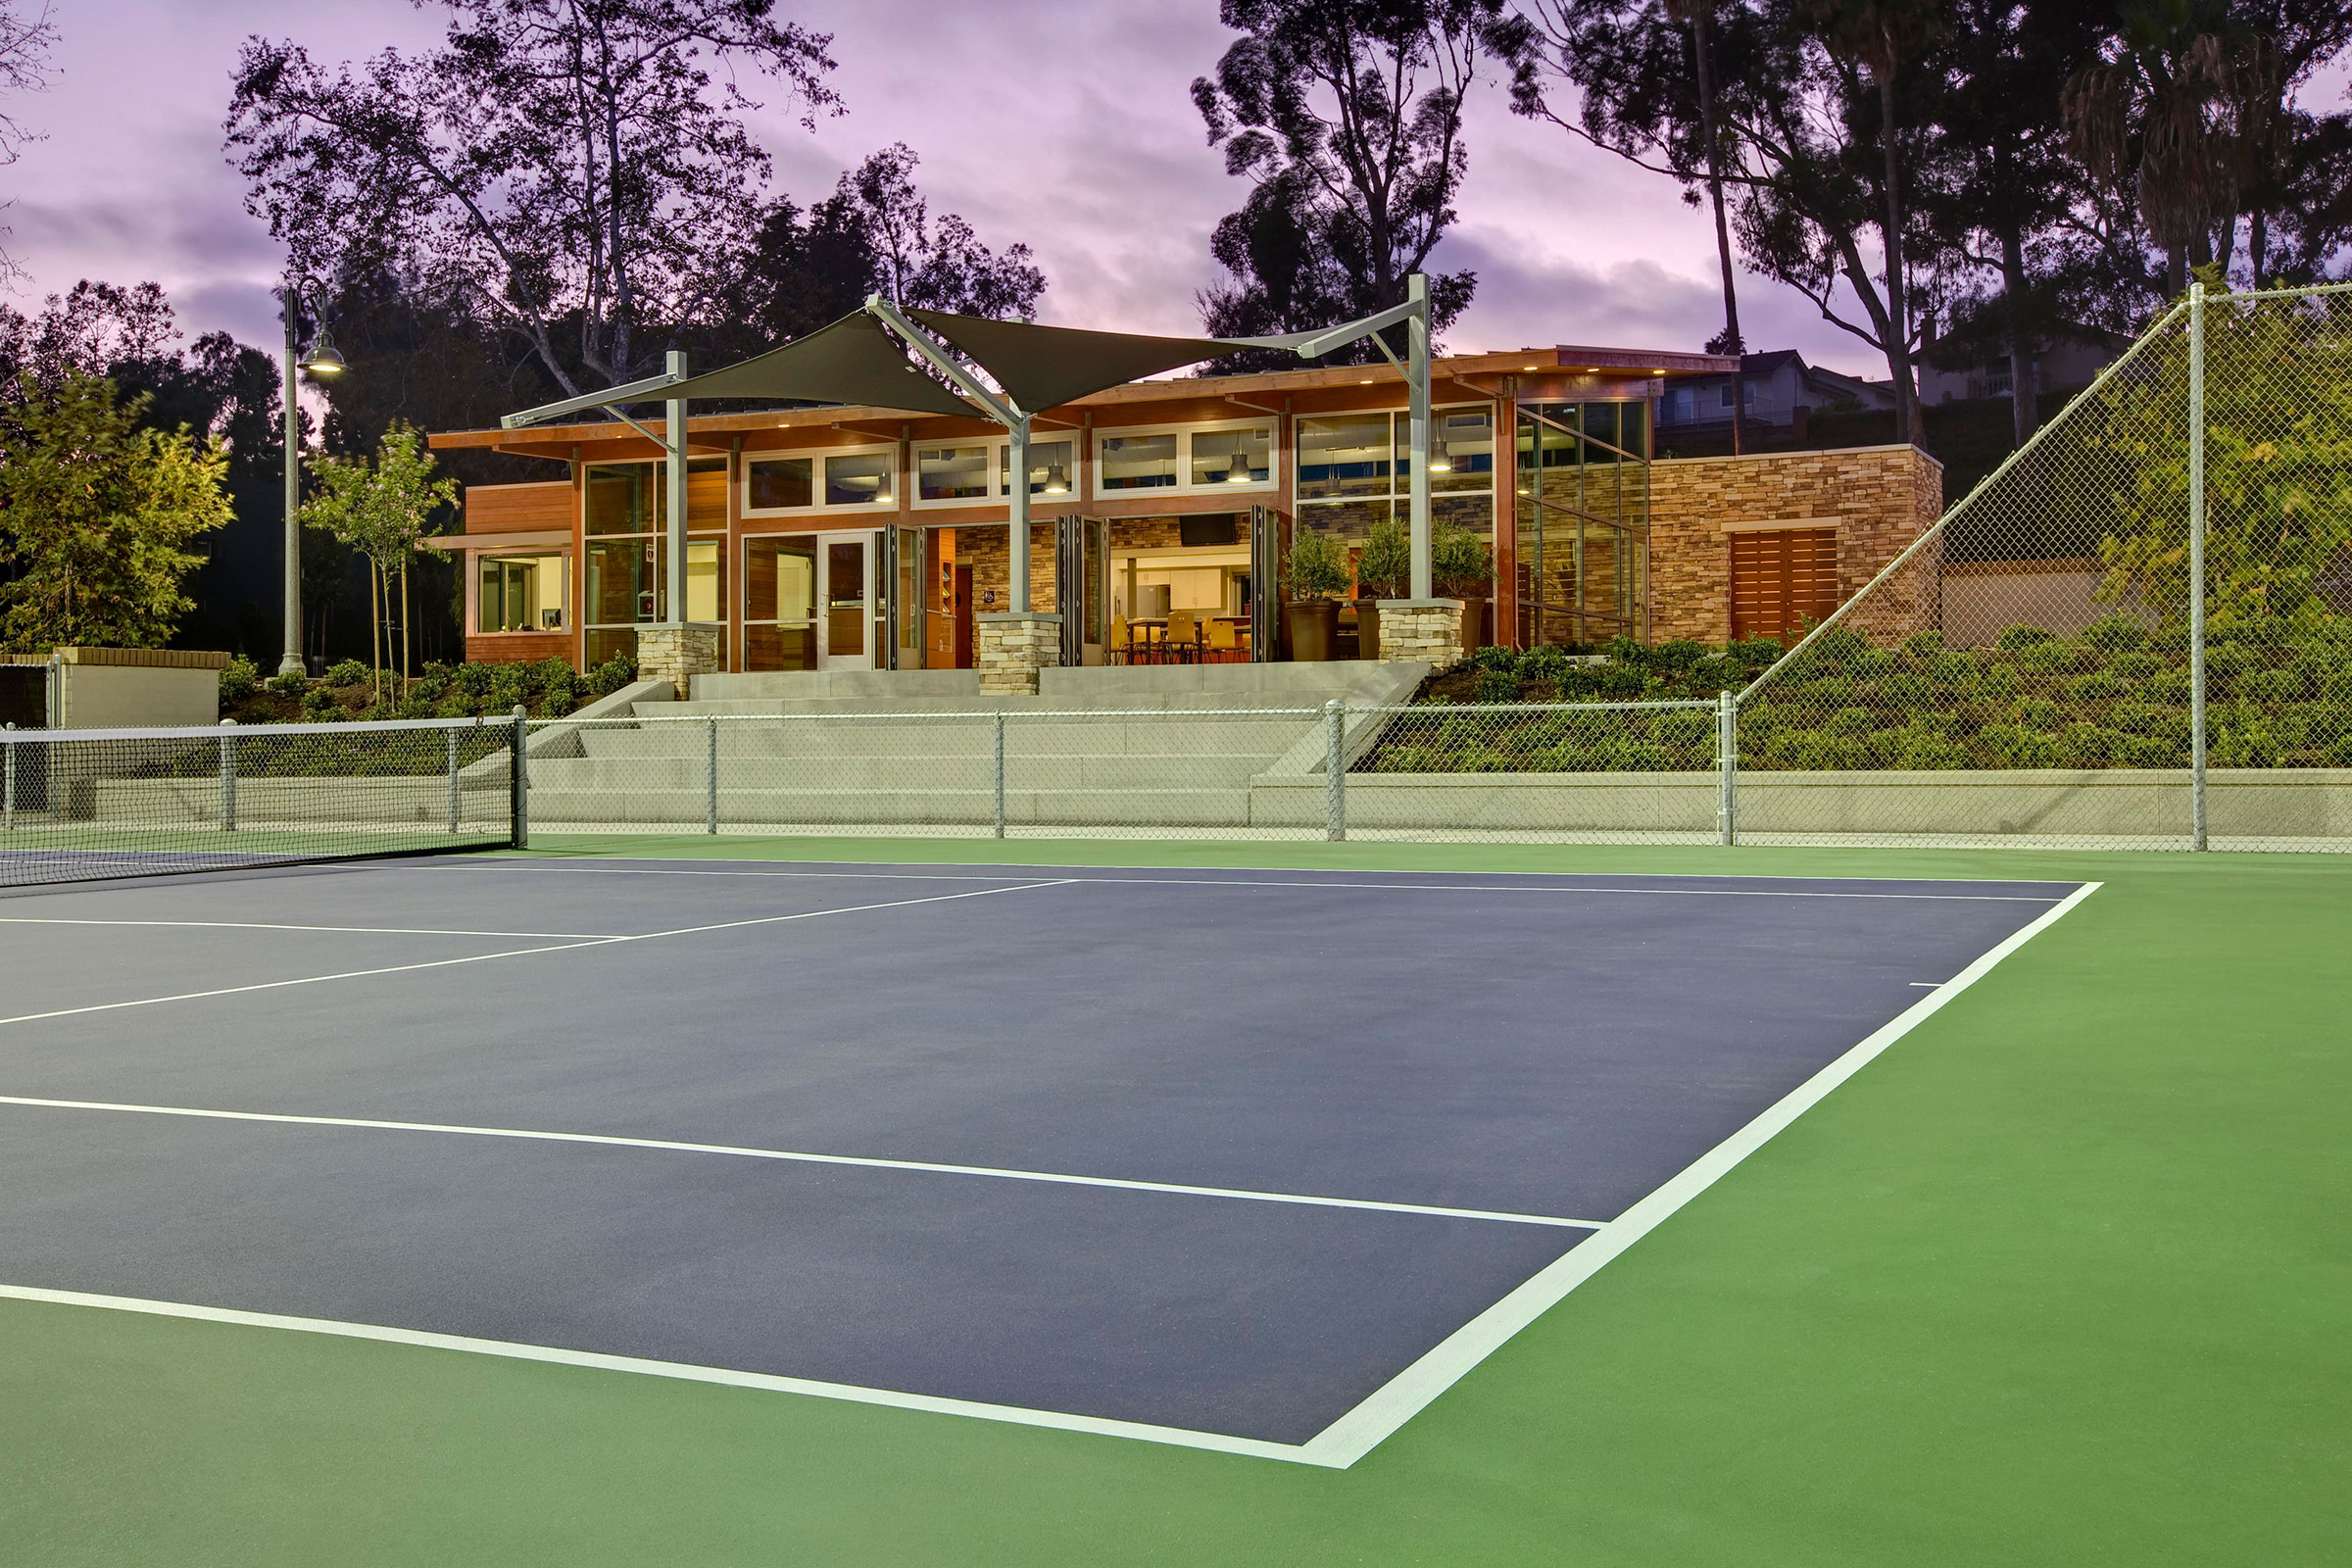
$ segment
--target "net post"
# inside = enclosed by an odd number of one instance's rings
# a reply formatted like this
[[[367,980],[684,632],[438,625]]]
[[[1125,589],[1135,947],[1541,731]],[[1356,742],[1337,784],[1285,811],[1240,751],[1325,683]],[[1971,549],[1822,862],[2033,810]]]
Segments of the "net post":
[[[18,745],[12,741],[0,741],[0,831],[13,832],[15,828]],[[13,720],[5,724],[6,731],[13,733],[17,727]]]
[[[446,731],[448,831],[454,837],[462,832],[462,807],[459,733],[456,728]]]
[[[1738,844],[1737,816],[1738,714],[1736,695],[1725,689],[1718,696],[1719,804],[1718,808],[1719,841],[1724,847]]]
[[[2188,620],[2191,726],[2191,851],[2207,851],[2207,789],[2205,599],[2206,496],[2205,491],[2205,284],[2197,279],[2190,285],[2188,321],[2189,343],[2187,458],[2188,469]]]
[[[513,849],[528,848],[527,708],[518,704],[514,708],[512,717],[511,778],[511,842]]]
[[[237,760],[236,738],[233,733],[236,721],[223,718],[219,743],[220,755],[219,777],[219,830],[230,833],[237,829]]]
[[[719,829],[719,787],[718,776],[719,725],[716,716],[708,718],[706,833],[715,836]]]
[[[1001,840],[1006,836],[1005,792],[1006,763],[1005,759],[1005,732],[1006,718],[1004,711],[1000,710],[993,715],[994,786],[993,836]]]
[[[1333,698],[1324,707],[1326,749],[1326,839],[1333,842],[1344,841],[1347,835],[1345,792],[1346,788],[1345,720],[1347,706],[1344,699]]]

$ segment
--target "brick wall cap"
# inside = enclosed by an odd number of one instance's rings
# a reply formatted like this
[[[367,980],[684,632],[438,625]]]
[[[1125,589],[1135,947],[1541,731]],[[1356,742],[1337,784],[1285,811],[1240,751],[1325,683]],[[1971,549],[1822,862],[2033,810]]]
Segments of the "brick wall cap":
[[[1062,618],[1058,612],[992,612],[976,614],[973,618],[977,623],[1020,623],[1043,622],[1058,624]]]
[[[1384,599],[1376,601],[1378,607],[1382,612],[1422,610],[1460,612],[1464,603],[1461,599],[1446,598],[1426,599]]]
[[[1653,466],[1721,463],[1758,463],[1903,452],[1913,453],[1941,470],[1944,465],[1924,448],[1903,443],[1846,448],[1802,449],[1731,455],[1664,458],[1651,459]]]

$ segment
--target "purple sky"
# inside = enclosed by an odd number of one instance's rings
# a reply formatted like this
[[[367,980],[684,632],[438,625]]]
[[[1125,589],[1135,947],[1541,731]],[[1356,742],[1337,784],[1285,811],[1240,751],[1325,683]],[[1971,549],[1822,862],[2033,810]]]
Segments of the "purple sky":
[[[1040,318],[1061,324],[1183,332],[1198,329],[1192,294],[1212,275],[1207,233],[1246,194],[1208,146],[1187,90],[1229,41],[1210,0],[997,0],[977,6],[923,0],[788,0],[787,13],[835,37],[836,82],[850,112],[808,134],[782,112],[759,117],[782,188],[806,199],[826,193],[841,171],[892,140],[914,146],[934,212],[961,211],[991,244],[1027,239],[1051,278]],[[241,182],[223,161],[220,130],[235,50],[248,33],[293,37],[328,63],[436,38],[441,13],[384,0],[73,0],[60,8],[59,76],[47,92],[15,105],[20,120],[48,135],[0,175],[8,248],[31,274],[13,302],[22,310],[82,277],[166,284],[191,332],[220,326],[265,347],[277,341],[270,286],[281,259],[264,225],[243,212]],[[1441,265],[1479,270],[1477,302],[1446,337],[1455,352],[1567,343],[1696,350],[1721,324],[1710,226],[1671,183],[1515,117],[1493,87],[1473,103],[1462,220],[1438,252]],[[1884,361],[1827,322],[1795,292],[1743,275],[1742,319],[1751,345],[1799,348],[1818,363],[1884,377]]]

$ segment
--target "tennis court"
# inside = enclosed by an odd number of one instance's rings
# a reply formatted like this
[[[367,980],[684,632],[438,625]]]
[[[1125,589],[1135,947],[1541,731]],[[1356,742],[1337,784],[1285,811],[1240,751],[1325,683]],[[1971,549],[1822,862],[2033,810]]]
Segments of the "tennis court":
[[[18,1297],[347,1334],[926,1409],[1333,1466],[1350,1465],[1509,1337],[1887,1043],[2093,890],[2071,883],[452,858],[78,886],[0,900],[13,972],[0,1098],[3,1284]]]
[[[50,1564],[1418,1562],[2329,1561],[2341,1537],[2347,1292],[2339,1228],[2347,874],[2324,858],[1489,847],[1005,845],[614,838],[551,840],[531,852],[94,882],[0,895],[8,997],[0,1042],[0,1559]]]

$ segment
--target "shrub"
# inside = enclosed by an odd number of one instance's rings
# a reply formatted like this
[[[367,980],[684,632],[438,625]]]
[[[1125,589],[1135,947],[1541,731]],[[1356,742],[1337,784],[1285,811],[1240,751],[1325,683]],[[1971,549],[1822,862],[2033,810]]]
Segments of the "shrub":
[[[2131,742],[2129,736],[2085,722],[2075,722],[2067,725],[2059,737],[2061,752],[2067,765],[2087,768],[2105,767],[2118,760]]]
[[[2127,683],[2113,671],[2100,669],[2077,677],[2066,684],[2065,693],[2069,699],[2080,702],[2105,701],[2123,697],[2129,690]]]
[[[2044,698],[2027,697],[2016,704],[2016,714],[2021,723],[2037,730],[2053,730],[2059,725],[2060,713],[2057,705]]]
[[[219,694],[221,704],[225,706],[241,703],[252,697],[258,687],[258,672],[255,665],[242,656],[238,656],[219,672]]]
[[[2165,666],[2163,657],[2149,652],[2135,651],[2118,655],[2111,662],[2110,667],[2116,675],[2128,682],[2143,681],[2159,673]]]
[[[633,653],[621,653],[597,665],[590,674],[589,688],[598,697],[610,696],[634,682],[638,677],[637,662]]]
[[[1519,675],[1508,668],[1488,666],[1478,670],[1474,683],[1474,699],[1483,703],[1506,703],[1518,701],[1521,682]]]
[[[2055,634],[2039,627],[2018,622],[2007,627],[1996,638],[1995,646],[2004,651],[2014,652],[2055,641]]]
[[[2140,621],[2128,615],[2112,614],[2085,626],[2080,635],[2082,642],[2087,646],[2112,652],[2138,649],[2146,639],[2147,629]]]
[[[1903,652],[1913,660],[1924,662],[1944,651],[1944,640],[1940,632],[1931,630],[1916,633],[1905,640],[1902,646]]]
[[[306,671],[298,668],[280,673],[270,678],[268,683],[270,691],[297,698],[302,697],[310,688],[312,683]]]
[[[1520,656],[1518,662],[1518,672],[1524,680],[1548,680],[1557,683],[1575,666],[1565,651],[1555,646],[1542,644]]]
[[[1968,700],[1993,703],[2004,702],[2014,697],[2020,686],[2018,671],[2006,663],[1987,662],[1975,665],[1959,683],[1960,696]]]
[[[354,659],[346,659],[329,666],[323,677],[326,684],[333,687],[346,688],[368,685],[372,681],[372,672],[368,665]]]
[[[1659,669],[1689,670],[1711,652],[1704,643],[1692,640],[1675,640],[1659,644],[1648,651],[1648,662],[1651,667]]]
[[[1998,723],[1985,725],[1979,733],[1978,740],[1987,765],[1997,768],[2044,768],[2058,766],[2061,754],[2057,738],[2016,724]]]
[[[2081,668],[2086,660],[2095,662],[2097,655],[2087,650],[2080,650],[2057,640],[2045,640],[2027,644],[2015,651],[2015,662],[2020,669],[2030,673],[2058,674]]]
[[[341,705],[330,688],[322,684],[311,686],[302,697],[302,711],[305,718],[314,722],[329,720],[341,715]]]
[[[1473,651],[1466,662],[1480,671],[1511,671],[1518,665],[1521,656],[1514,650],[1499,646],[1486,646]]]

